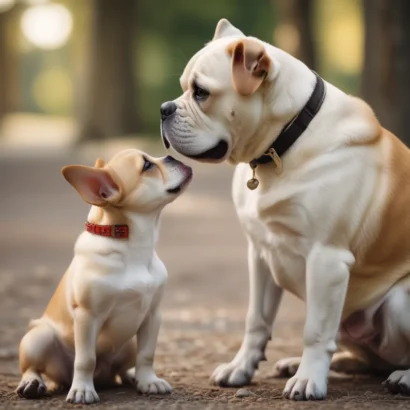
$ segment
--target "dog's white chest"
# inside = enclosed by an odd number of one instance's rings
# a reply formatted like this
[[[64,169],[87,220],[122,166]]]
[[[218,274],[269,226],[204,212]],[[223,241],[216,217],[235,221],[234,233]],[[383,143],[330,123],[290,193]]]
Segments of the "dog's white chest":
[[[298,222],[288,220],[293,216],[287,212],[285,218],[279,213],[267,222],[262,219],[258,210],[258,205],[259,197],[256,192],[240,187],[234,185],[234,201],[241,224],[247,235],[252,241],[269,267],[276,282],[283,288],[293,293],[304,300],[305,292],[305,256],[304,243],[289,226]],[[245,176],[236,178],[235,184],[246,181]],[[246,175],[246,171],[237,173]]]
[[[305,260],[302,256],[298,248],[298,241],[294,239],[291,235],[274,232],[258,218],[250,215],[246,216],[241,217],[245,230],[259,250],[261,256],[268,265],[277,284],[304,300],[305,288],[305,281],[304,277],[305,273]]]
[[[112,284],[115,288],[115,309],[120,310],[126,310],[133,309],[144,310],[145,305],[149,305],[159,286],[158,280],[146,269],[140,269],[131,267],[131,268],[127,270],[121,279],[112,278]]]
[[[123,274],[121,278],[108,278],[112,287],[111,306],[109,316],[104,326],[104,331],[108,334],[114,345],[121,345],[124,341],[129,339],[135,334],[148,313],[160,285],[157,279],[147,270],[130,268]]]
[[[76,286],[72,289],[76,299],[84,297],[90,300],[94,309],[100,313],[103,319],[101,330],[100,340],[104,346],[103,350],[109,349],[115,351],[135,335],[142,323],[161,296],[161,290],[166,282],[167,272],[165,267],[155,253],[150,263],[124,263],[123,257],[113,258],[103,258],[104,263],[98,259],[100,270],[100,275],[83,275],[83,258],[75,259],[74,282]],[[86,289],[86,294],[82,293],[82,289]]]

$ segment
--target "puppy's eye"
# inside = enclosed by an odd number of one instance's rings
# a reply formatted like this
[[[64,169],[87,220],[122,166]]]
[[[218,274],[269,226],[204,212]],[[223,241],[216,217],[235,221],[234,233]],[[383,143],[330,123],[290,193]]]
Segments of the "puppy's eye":
[[[148,171],[149,170],[153,168],[154,164],[144,157],[144,162],[142,172]]]
[[[210,93],[210,92],[194,83],[193,88],[193,95],[194,99],[198,102],[203,102],[209,97]]]

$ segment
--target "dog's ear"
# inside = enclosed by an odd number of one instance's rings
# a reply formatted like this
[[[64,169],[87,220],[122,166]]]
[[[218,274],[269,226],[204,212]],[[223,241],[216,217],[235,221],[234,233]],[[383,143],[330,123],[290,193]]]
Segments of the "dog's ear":
[[[234,88],[240,95],[247,96],[251,95],[260,87],[272,66],[272,62],[266,53],[265,48],[262,44],[255,40],[247,38],[235,43],[229,46],[227,50],[232,57],[232,76]]]
[[[100,158],[97,158],[97,159],[94,166],[96,168],[103,168],[105,164],[104,160]]]
[[[63,168],[62,173],[65,178],[77,191],[83,199],[86,202],[92,205],[100,206],[104,206],[110,203],[114,203],[119,200],[121,194],[119,186],[117,185],[108,171],[100,168],[96,168],[79,165],[71,165]]]
[[[237,35],[235,36],[244,36],[244,34],[238,29],[230,23],[227,19],[224,18],[218,21],[216,28],[213,39],[214,40],[224,37]]]

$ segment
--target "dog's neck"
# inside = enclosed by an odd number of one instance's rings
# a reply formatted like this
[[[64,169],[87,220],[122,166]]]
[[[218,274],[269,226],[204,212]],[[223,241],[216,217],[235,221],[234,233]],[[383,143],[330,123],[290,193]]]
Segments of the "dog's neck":
[[[316,82],[315,74],[304,64],[295,58],[283,51],[270,45],[266,45],[269,54],[275,65],[275,61],[279,64],[280,68],[278,73],[265,92],[264,97],[265,110],[261,121],[261,125],[254,135],[247,137],[241,136],[237,138],[238,142],[233,151],[229,159],[230,162],[236,164],[240,162],[244,162],[248,163],[253,159],[261,156],[276,139],[285,125],[301,111],[307,102],[314,89]]]
[[[126,243],[129,250],[139,253],[142,251],[145,253],[153,252],[158,239],[158,230],[160,210],[149,213],[124,212],[124,211],[113,207],[101,208],[92,205],[87,220],[88,222],[99,225],[128,225],[129,231],[129,235],[128,239],[124,239],[108,238],[111,240]]]

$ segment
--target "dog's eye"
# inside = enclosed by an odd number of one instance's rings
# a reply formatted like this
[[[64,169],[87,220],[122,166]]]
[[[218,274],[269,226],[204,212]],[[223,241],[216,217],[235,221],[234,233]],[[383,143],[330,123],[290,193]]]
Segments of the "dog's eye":
[[[206,89],[202,88],[195,83],[194,82],[193,91],[193,95],[195,100],[199,102],[203,102],[204,101],[209,97],[210,93]]]
[[[154,164],[144,157],[144,162],[142,172],[144,172],[150,170],[154,165]]]

